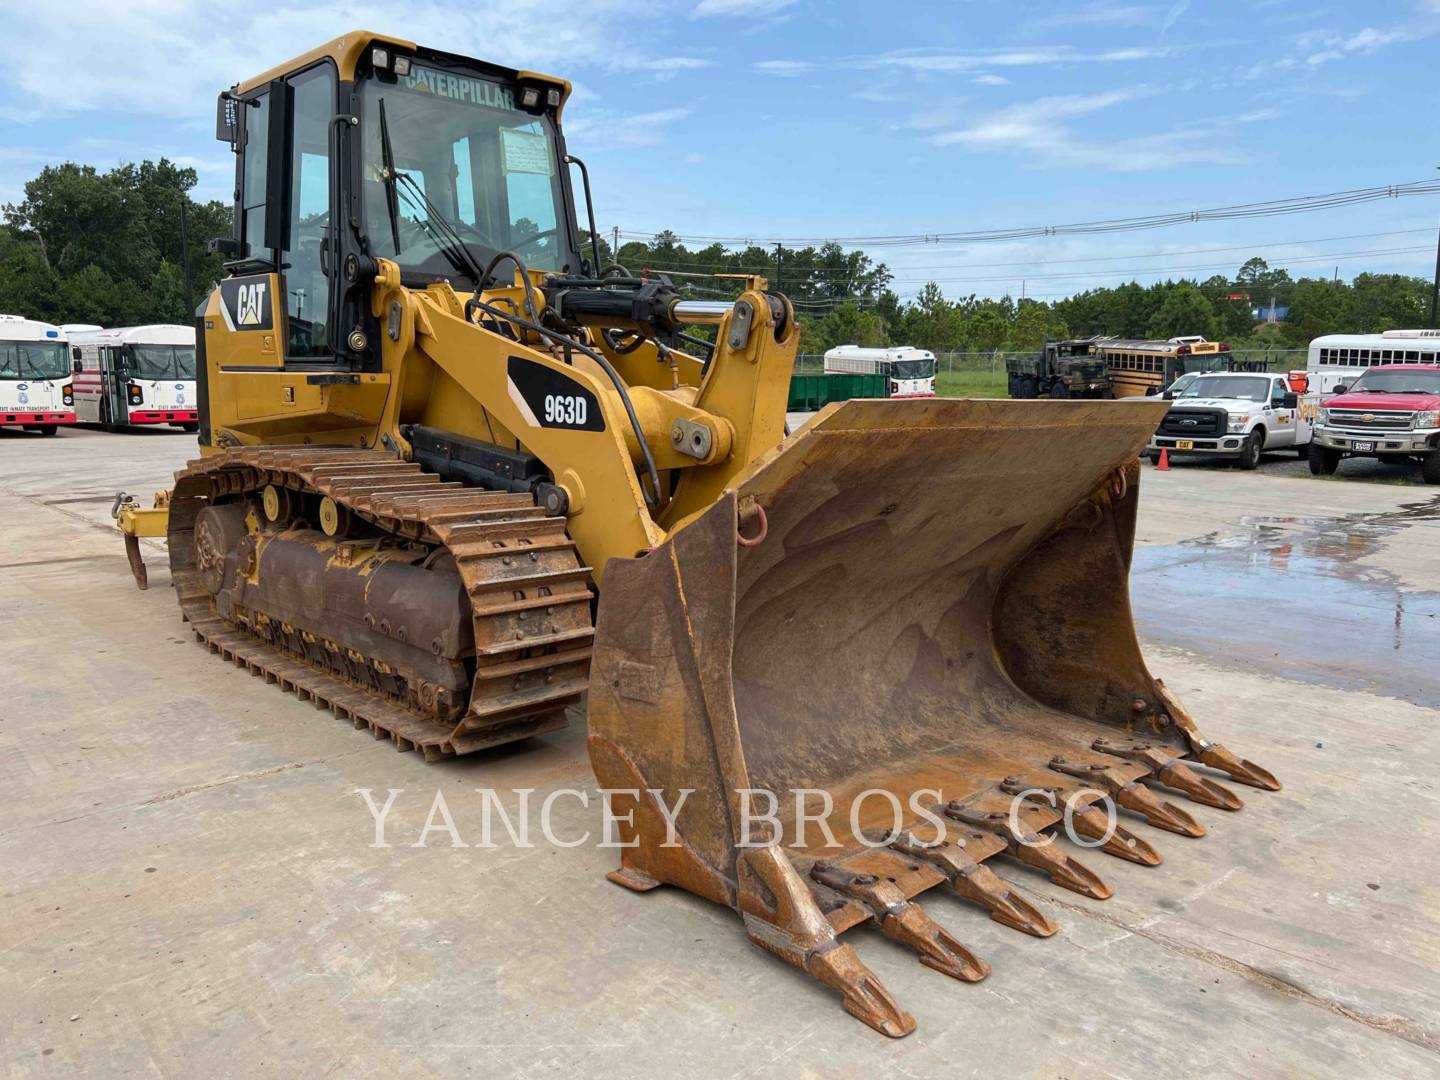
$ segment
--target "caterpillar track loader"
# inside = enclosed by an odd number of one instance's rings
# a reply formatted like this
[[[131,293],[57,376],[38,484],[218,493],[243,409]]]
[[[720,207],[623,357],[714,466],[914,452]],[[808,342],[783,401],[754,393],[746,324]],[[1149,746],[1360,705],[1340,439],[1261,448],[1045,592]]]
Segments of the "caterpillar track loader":
[[[1063,818],[1107,854],[1148,866],[1162,858],[1135,822],[1194,838],[1206,831],[1172,796],[1234,811],[1242,802],[1210,774],[1274,790],[1271,774],[1208,740],[1140,656],[1127,596],[1141,451],[1165,408],[1087,401],[877,400],[832,405],[787,437],[784,410],[798,333],[791,304],[757,276],[739,281],[733,302],[693,301],[665,279],[605,267],[576,224],[571,176],[589,181],[560,134],[568,83],[356,31],[223,93],[217,132],[237,153],[235,225],[224,278],[198,311],[200,454],[148,510],[125,497],[117,513],[143,587],[137,535],[167,535],[171,576],[185,620],[209,649],[426,759],[463,754],[552,731],[585,699],[591,760],[629,843],[612,880],[635,891],[673,884],[735,910],[752,942],[838,991],[846,1009],[881,1033],[901,1037],[915,1025],[840,935],[871,923],[939,972],[970,982],[990,969],[918,905],[917,894],[942,886],[1014,930],[1047,937],[1056,924],[987,863],[1010,859],[1098,901],[1111,887],[1050,837]]]

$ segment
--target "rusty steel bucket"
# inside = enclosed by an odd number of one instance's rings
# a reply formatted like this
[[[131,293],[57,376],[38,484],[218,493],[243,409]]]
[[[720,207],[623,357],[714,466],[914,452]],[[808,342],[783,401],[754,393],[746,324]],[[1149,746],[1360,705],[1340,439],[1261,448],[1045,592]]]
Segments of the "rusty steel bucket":
[[[1127,825],[1138,821],[1193,837],[1205,829],[1166,795],[1237,810],[1240,798],[1185,762],[1199,762],[1253,787],[1278,788],[1272,775],[1203,738],[1183,708],[1143,664],[1126,590],[1136,513],[1139,453],[1164,412],[1164,403],[941,400],[855,401],[829,407],[755,466],[735,488],[649,555],[608,564],[597,626],[589,705],[589,753],[629,846],[611,880],[638,891],[673,884],[737,910],[753,942],[841,992],[847,1010],[888,1036],[906,1035],[915,1025],[839,934],[866,921],[916,950],[924,964],[968,982],[984,977],[989,967],[929,917],[911,898],[944,884],[1008,926],[1043,937],[1056,931],[1049,918],[982,863],[993,855],[1017,859],[1091,899],[1111,895],[1101,877],[1042,834],[1064,819],[1108,854],[1153,866],[1161,854]]]

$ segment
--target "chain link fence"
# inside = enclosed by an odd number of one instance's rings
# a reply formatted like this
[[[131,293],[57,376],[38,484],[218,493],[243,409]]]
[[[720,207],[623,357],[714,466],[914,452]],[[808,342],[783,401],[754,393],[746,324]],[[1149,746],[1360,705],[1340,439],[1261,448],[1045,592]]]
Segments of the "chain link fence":
[[[990,351],[961,351],[935,352],[938,375],[971,372],[1004,372],[1006,360],[1014,358],[1039,358],[1041,350],[1001,350]],[[1279,349],[1275,348],[1238,346],[1225,356],[1248,363],[1258,361],[1264,362],[1268,371],[1283,371],[1305,367],[1308,353],[1306,348]],[[795,369],[797,373],[821,373],[824,366],[823,353],[803,353],[797,355]]]

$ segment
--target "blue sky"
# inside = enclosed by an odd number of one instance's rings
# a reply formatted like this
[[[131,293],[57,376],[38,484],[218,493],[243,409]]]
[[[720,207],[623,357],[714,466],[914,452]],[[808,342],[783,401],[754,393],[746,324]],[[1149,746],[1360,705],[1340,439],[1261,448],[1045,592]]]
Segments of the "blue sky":
[[[71,159],[105,166],[162,154],[199,169],[202,195],[228,199],[232,167],[227,148],[212,140],[215,92],[355,26],[388,32],[426,44],[566,76],[577,85],[565,118],[570,148],[590,164],[601,227],[700,235],[772,237],[923,233],[1059,223],[1247,202],[1439,177],[1435,78],[1440,0],[1316,4],[1307,0],[1051,0],[960,0],[928,3],[797,0],[487,0],[474,4],[206,4],[185,0],[85,0],[49,5],[3,2],[11,47],[0,70],[0,200],[9,201],[43,164]],[[896,290],[909,295],[932,276],[948,293],[1056,295],[1181,270],[1203,277],[1235,268],[1250,250],[1301,273],[1431,272],[1440,199],[1418,196],[1308,214],[1105,236],[874,250],[896,272]]]

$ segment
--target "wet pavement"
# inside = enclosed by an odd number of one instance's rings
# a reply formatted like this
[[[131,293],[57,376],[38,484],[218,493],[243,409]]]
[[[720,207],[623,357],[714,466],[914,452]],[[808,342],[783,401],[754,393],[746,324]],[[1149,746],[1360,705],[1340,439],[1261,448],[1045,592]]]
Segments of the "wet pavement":
[[[1322,478],[1331,482],[1382,482],[1400,485],[1425,486],[1419,462],[1413,460],[1400,464],[1387,464],[1373,458],[1348,458],[1343,461],[1334,476]],[[1262,455],[1258,471],[1272,476],[1311,477],[1307,460],[1287,452]],[[1172,460],[1172,468],[1235,469],[1235,465],[1231,462],[1188,455],[1177,455]]]
[[[1367,689],[1429,707],[1440,706],[1440,592],[1415,590],[1370,560],[1413,525],[1440,521],[1439,496],[1378,514],[1354,514],[1341,517],[1241,516],[1228,530],[1206,534],[1175,544],[1139,548],[1135,554],[1132,595],[1138,627],[1144,639],[1205,654],[1220,660],[1343,689]]]
[[[136,592],[108,515],[113,491],[124,487],[147,500],[194,451],[193,436],[114,436],[82,431],[0,441],[0,781],[10,798],[0,829],[0,1073],[19,1077],[152,1075],[553,1076],[917,1077],[1430,1076],[1440,1074],[1440,867],[1425,855],[1440,841],[1435,710],[1411,703],[1436,699],[1434,600],[1440,584],[1440,527],[1428,492],[1384,484],[1293,479],[1205,466],[1143,473],[1133,593],[1147,658],[1211,736],[1279,775],[1282,792],[1243,791],[1243,812],[1188,807],[1211,833],[1200,840],[1149,831],[1166,864],[1153,868],[1080,852],[1116,889],[1109,901],[1085,900],[1012,861],[993,867],[1062,927],[1050,940],[1020,935],[946,895],[925,902],[930,914],[995,968],[970,987],[939,976],[876,931],[856,929],[849,940],[921,1026],[909,1039],[891,1043],[846,1015],[831,992],[750,944],[733,913],[672,888],[638,896],[605,880],[617,854],[591,845],[516,847],[497,823],[498,847],[477,844],[481,787],[500,792],[513,816],[517,790],[585,792],[592,800],[560,799],[557,831],[565,840],[601,828],[582,721],[520,747],[434,765],[394,749],[196,647],[177,615],[161,543],[144,542],[153,587]],[[455,848],[440,831],[418,847],[442,787],[470,848]],[[356,791],[398,791],[385,848]]]

